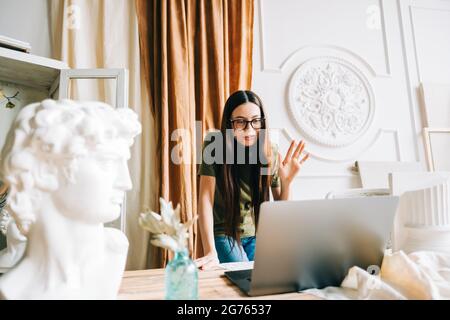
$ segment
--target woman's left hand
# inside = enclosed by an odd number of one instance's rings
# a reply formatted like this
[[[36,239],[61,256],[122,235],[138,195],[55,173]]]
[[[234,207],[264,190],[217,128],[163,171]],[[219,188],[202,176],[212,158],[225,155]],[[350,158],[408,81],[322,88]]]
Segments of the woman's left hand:
[[[303,140],[296,145],[295,139],[291,143],[291,144],[283,161],[282,161],[280,153],[278,156],[279,165],[278,174],[280,178],[282,185],[289,185],[298,173],[300,171],[301,167],[305,161],[310,157],[308,152],[304,157],[300,159],[300,156],[303,150],[304,150],[305,144]]]

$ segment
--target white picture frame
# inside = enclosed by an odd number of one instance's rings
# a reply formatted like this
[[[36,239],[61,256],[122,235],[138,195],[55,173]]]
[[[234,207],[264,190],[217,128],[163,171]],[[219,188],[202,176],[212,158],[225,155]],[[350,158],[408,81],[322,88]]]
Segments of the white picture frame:
[[[59,87],[59,99],[69,99],[69,84],[71,80],[80,79],[111,79],[116,80],[116,96],[115,107],[119,108],[128,107],[128,70],[123,68],[110,69],[66,69],[61,71]]]
[[[434,83],[421,83],[419,89],[422,100],[421,102],[423,110],[424,126],[431,128],[450,128],[450,84]]]
[[[425,127],[423,130],[424,143],[425,147],[426,158],[428,170],[432,172],[437,171],[450,171],[450,128],[435,128]],[[447,136],[447,138],[441,139],[433,143],[432,138],[432,134]]]
[[[121,108],[128,108],[128,95],[129,83],[128,70],[124,68],[112,68],[110,69],[67,69],[61,70],[59,85],[59,99],[69,99],[69,84],[71,80],[84,79],[114,79],[116,84],[115,105],[112,107]],[[118,219],[107,224],[106,226],[119,229],[123,232],[126,232],[126,211],[127,213],[126,194],[121,208],[121,214]]]

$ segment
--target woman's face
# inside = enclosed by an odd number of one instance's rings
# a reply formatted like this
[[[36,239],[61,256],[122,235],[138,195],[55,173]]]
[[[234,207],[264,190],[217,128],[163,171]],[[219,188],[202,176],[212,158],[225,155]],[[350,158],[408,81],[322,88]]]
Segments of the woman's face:
[[[251,146],[257,142],[257,136],[260,129],[262,125],[262,122],[258,120],[261,119],[261,111],[260,107],[255,104],[251,102],[247,102],[238,106],[232,113],[231,118],[232,122],[232,126],[234,130],[234,135],[239,143],[245,146]],[[251,123],[245,121],[253,121]]]

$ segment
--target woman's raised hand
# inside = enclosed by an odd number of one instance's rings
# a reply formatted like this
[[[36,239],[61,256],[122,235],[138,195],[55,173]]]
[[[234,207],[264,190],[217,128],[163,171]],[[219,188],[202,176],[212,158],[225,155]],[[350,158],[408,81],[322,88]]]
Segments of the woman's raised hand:
[[[304,141],[302,139],[297,145],[295,140],[293,140],[290,145],[290,146],[283,161],[280,156],[282,155],[278,154],[279,167],[278,172],[282,185],[289,185],[298,173],[300,171],[301,167],[305,161],[309,158],[309,152],[301,158],[300,157],[304,149],[305,145]]]

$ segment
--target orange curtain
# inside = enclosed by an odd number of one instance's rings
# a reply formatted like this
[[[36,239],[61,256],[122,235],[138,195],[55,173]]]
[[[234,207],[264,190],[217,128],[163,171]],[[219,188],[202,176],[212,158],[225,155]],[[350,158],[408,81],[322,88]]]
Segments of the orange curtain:
[[[196,172],[195,125],[196,119],[202,123],[202,135],[207,130],[220,127],[222,109],[229,94],[239,89],[247,89],[251,88],[253,32],[253,17],[254,5],[253,0],[136,0],[139,30],[141,57],[150,94],[150,107],[157,123],[157,147],[158,153],[154,159],[159,163],[160,196],[170,200],[175,204],[180,203],[183,220],[189,219],[196,214],[197,185]],[[195,225],[190,237],[189,249],[195,257],[201,256],[201,241]],[[154,247],[151,267],[164,267],[168,257],[166,251]],[[190,138],[182,137],[184,141],[173,139],[172,134],[176,129],[185,129]],[[171,160],[172,152],[177,145],[180,157],[186,162],[178,165]]]

